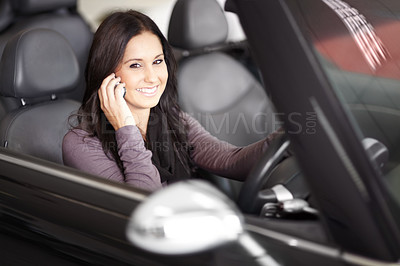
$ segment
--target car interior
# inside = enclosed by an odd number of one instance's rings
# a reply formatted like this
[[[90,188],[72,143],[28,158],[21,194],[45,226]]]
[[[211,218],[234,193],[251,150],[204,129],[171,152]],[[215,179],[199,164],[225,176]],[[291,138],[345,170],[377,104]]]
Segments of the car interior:
[[[0,5],[0,49],[2,56],[2,85],[0,97],[0,130],[1,142],[4,147],[62,164],[61,147],[62,139],[69,126],[68,117],[78,108],[84,92],[83,72],[93,33],[76,8],[76,0],[41,1],[19,1],[1,0]],[[179,66],[178,77],[178,87],[182,109],[196,118],[212,134],[225,141],[241,146],[260,140],[276,129],[273,113],[273,106],[262,86],[260,78],[256,73],[245,42],[232,43],[227,41],[228,25],[224,12],[219,4],[214,0],[207,0],[202,2],[189,0],[178,0],[171,15],[168,38],[176,54]],[[242,183],[203,172],[203,176],[216,185],[232,199],[237,199]],[[64,61],[56,57],[49,56],[46,52],[54,43],[53,38],[60,42],[59,52],[67,51],[69,60]],[[24,67],[24,63],[16,60],[25,56],[30,56],[31,63],[37,71],[33,76]],[[47,64],[51,67],[57,64],[66,69],[73,69],[74,73],[62,71],[57,73],[45,68]],[[28,41],[34,41],[44,46],[32,47],[22,44]],[[15,82],[12,77],[18,77],[22,82]],[[65,80],[64,84],[57,84],[57,80]],[[54,74],[46,76],[46,71]],[[78,75],[75,82],[75,71]],[[78,66],[72,66],[76,61]]]
[[[82,79],[86,57],[92,34],[83,19],[76,11],[76,1],[69,0],[49,1],[29,1],[24,10],[15,9],[14,4],[7,0],[2,0],[3,13],[7,10],[10,18],[0,34],[0,45],[2,43],[0,105],[1,114],[0,125],[0,139],[3,146],[9,149],[60,164],[62,164],[61,142],[70,125],[69,117],[79,108],[84,86]],[[168,38],[178,58],[178,90],[182,109],[194,117],[212,134],[223,140],[239,146],[243,146],[262,139],[283,125],[275,115],[274,108],[264,88],[248,49],[246,42],[233,43],[227,41],[228,24],[221,6],[214,0],[197,1],[193,0],[177,0],[172,13],[169,27]],[[213,184],[235,202],[243,212],[269,217],[282,216],[276,210],[276,195],[279,191],[285,194],[290,190],[276,188],[275,184],[291,182],[288,188],[300,192],[294,195],[305,199],[309,198],[309,192],[304,183],[295,159],[293,157],[272,173],[263,173],[273,176],[267,184],[262,173],[255,169],[249,182],[243,183],[201,171],[202,177]],[[320,242],[327,242],[326,237],[321,226],[315,222],[315,214],[294,215],[295,219],[305,217],[310,223],[297,224],[271,220],[262,226],[273,230],[288,231],[308,239]],[[266,202],[275,202],[267,212],[260,209]],[[277,163],[288,157],[285,150]],[[302,229],[313,227],[313,233]],[[258,169],[266,162],[261,159]],[[31,46],[27,43],[37,43],[37,46]],[[29,65],[24,62],[29,57]],[[191,24],[195,26],[183,27]],[[31,72],[32,65],[35,70]]]

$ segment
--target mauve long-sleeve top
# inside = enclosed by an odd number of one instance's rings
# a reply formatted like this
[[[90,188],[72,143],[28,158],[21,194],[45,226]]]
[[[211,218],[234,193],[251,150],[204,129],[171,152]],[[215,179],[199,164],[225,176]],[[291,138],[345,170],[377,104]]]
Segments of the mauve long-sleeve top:
[[[152,163],[152,152],[145,147],[144,141],[138,127],[131,125],[120,128],[115,132],[118,149],[118,153],[123,164],[123,173],[112,156],[107,156],[103,150],[101,143],[97,137],[89,137],[86,131],[79,129],[74,129],[68,132],[64,137],[62,147],[64,164],[71,167],[112,180],[126,183],[145,190],[152,191],[159,189],[163,186],[160,180],[160,175],[157,169]],[[200,125],[198,121],[185,113],[181,113],[188,128],[188,141],[193,148],[190,155],[195,165],[212,173],[229,178],[239,180],[244,180],[253,165],[266,149],[270,141],[273,137],[273,134],[267,138],[245,147],[237,147],[226,142],[219,140],[213,136]]]

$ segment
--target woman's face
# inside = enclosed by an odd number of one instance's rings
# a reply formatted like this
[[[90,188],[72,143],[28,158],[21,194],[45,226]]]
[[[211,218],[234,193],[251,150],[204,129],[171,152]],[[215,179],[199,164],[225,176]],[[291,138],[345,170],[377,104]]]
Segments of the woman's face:
[[[126,47],[124,55],[115,73],[117,77],[121,77],[121,82],[126,83],[126,94],[125,99],[132,112],[137,112],[142,110],[151,108],[157,105],[165,89],[168,77],[168,72],[164,57],[162,45],[158,37],[150,32],[146,31],[131,38]]]

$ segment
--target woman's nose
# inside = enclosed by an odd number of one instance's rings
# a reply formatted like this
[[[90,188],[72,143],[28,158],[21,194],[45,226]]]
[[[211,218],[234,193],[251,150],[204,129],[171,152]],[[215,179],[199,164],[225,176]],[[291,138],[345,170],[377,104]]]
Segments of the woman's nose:
[[[147,67],[145,70],[145,78],[144,76],[145,82],[151,83],[157,81],[157,74],[155,70],[154,71],[153,67]]]

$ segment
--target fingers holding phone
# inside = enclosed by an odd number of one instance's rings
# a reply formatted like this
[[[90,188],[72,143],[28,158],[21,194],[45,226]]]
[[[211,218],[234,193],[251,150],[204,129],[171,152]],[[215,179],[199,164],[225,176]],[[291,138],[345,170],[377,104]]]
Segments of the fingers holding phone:
[[[135,120],[124,98],[126,91],[125,84],[121,83],[121,79],[119,77],[115,77],[114,73],[105,78],[102,83],[98,92],[101,108],[109,121],[111,123],[115,130],[127,125],[136,125]]]
[[[125,83],[123,83],[117,82],[115,86],[115,94],[117,95],[121,95],[123,99],[124,97],[125,99],[126,91]]]

